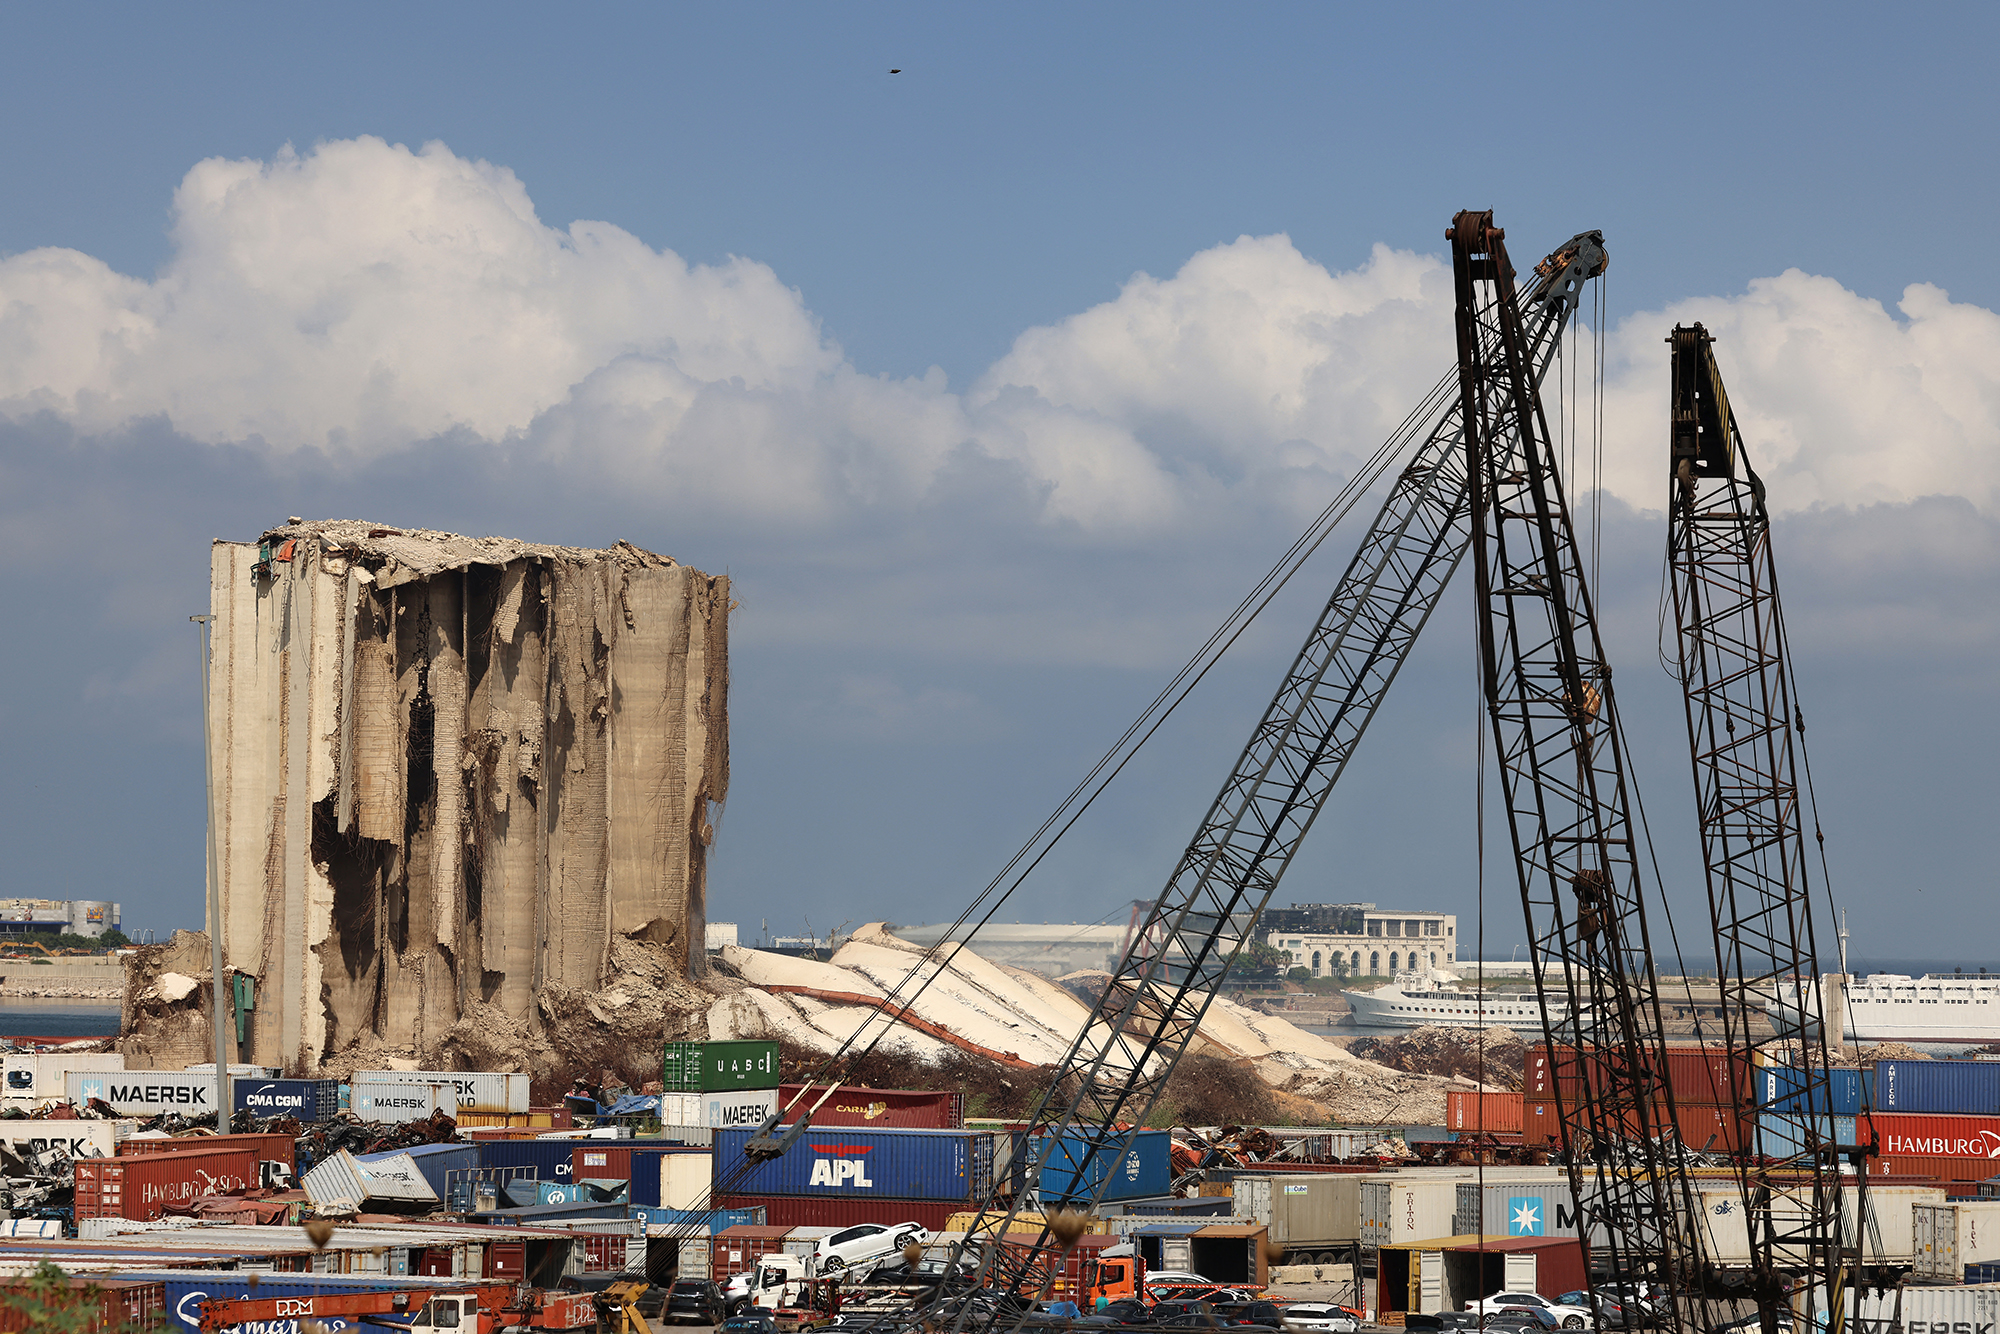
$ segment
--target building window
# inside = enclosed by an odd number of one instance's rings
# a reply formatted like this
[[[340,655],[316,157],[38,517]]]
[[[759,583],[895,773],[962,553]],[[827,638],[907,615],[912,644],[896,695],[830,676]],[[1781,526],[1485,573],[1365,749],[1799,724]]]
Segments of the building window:
[[[1399,937],[1401,930],[1401,922],[1397,920],[1391,920],[1386,923],[1387,929],[1386,934],[1390,937]]]
[[[1445,933],[1448,937],[1454,935],[1455,928],[1447,925]]]
[[[1380,953],[1379,952],[1371,952],[1369,970],[1370,974],[1380,976]]]
[[[1438,961],[1436,952],[1432,951],[1429,956],[1430,966],[1435,967]]]
[[[1381,920],[1367,920],[1366,927],[1366,934],[1370,937],[1380,937],[1383,933]]]
[[[1399,954],[1395,952],[1391,952],[1389,960],[1389,966],[1392,974],[1398,970],[1399,964]]]
[[[1445,960],[1448,964],[1453,961],[1453,955],[1451,951],[1447,950],[1445,956]]]
[[[1317,977],[1322,975],[1322,954],[1318,951],[1314,951],[1312,955],[1311,969],[1313,976]]]
[[[1424,922],[1424,934],[1427,936],[1437,936],[1441,934],[1442,922],[1433,920]]]
[[[1356,950],[1352,955],[1350,963],[1350,968],[1353,973],[1357,975],[1360,973],[1361,963],[1361,954]]]
[[[1417,920],[1407,920],[1404,924],[1405,927],[1404,934],[1410,937],[1414,937],[1420,934],[1420,922]]]

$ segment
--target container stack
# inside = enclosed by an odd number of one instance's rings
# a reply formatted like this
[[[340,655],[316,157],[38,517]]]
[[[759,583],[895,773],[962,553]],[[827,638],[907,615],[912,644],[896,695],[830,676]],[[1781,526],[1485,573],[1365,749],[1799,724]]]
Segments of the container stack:
[[[664,1127],[702,1128],[710,1131],[731,1128],[758,1128],[776,1112],[779,1104],[779,1048],[775,1041],[669,1042],[664,1051],[660,1121]]]
[[[1669,1047],[1665,1074],[1672,1106],[1663,1098],[1654,1103],[1651,1119],[1655,1133],[1671,1121],[1682,1143],[1698,1151],[1732,1153],[1745,1149],[1752,1118],[1747,1114],[1754,1089],[1748,1054],[1706,1044]],[[1609,1093],[1616,1074],[1602,1057],[1557,1046],[1553,1058],[1548,1044],[1536,1044],[1527,1050],[1523,1107],[1523,1143],[1533,1146],[1554,1147],[1561,1141],[1559,1105],[1574,1105],[1588,1086],[1599,1094]],[[1631,1132],[1642,1131],[1635,1116]]]
[[[995,1166],[995,1138],[989,1131],[826,1127],[813,1126],[782,1157],[751,1164],[742,1150],[754,1129],[717,1130],[715,1141],[713,1203],[719,1210],[764,1205],[770,1227],[828,1226],[841,1228],[868,1221],[889,1225],[914,1221],[933,1231],[942,1229],[953,1213],[982,1207],[992,1194]]]
[[[1881,1155],[1870,1174],[1931,1176],[1947,1182],[1977,1182],[1992,1177],[2000,1167],[2000,1062],[1937,1060],[1883,1060],[1875,1065],[1873,1129],[1879,1140]]]

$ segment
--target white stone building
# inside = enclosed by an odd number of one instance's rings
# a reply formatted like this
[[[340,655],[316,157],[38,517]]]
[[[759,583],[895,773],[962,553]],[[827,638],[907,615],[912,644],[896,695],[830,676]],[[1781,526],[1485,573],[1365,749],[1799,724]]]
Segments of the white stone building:
[[[1373,903],[1336,905],[1296,904],[1290,909],[1266,912],[1265,943],[1291,955],[1291,967],[1304,967],[1314,976],[1384,976],[1419,967],[1447,967],[1457,960],[1456,915],[1403,909],[1379,909]]]

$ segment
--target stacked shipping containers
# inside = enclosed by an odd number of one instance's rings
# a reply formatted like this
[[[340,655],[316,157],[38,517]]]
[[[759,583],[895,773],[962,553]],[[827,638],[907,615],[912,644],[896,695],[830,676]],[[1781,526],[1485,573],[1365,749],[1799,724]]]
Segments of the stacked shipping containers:
[[[1953,1182],[1982,1181],[2000,1172],[2000,1062],[1908,1060],[1884,1060],[1875,1066],[1873,1129],[1879,1140],[1881,1157],[1871,1166],[1871,1175],[1926,1175]]]
[[[1669,1047],[1664,1074],[1674,1109],[1672,1120],[1682,1142],[1700,1151],[1731,1152],[1745,1149],[1752,1120],[1746,1113],[1756,1090],[1748,1055],[1717,1046],[1696,1044]],[[1556,1146],[1561,1140],[1559,1103],[1574,1105],[1587,1084],[1592,1090],[1607,1091],[1614,1078],[1607,1062],[1595,1054],[1558,1046],[1552,1056],[1548,1044],[1536,1044],[1527,1050],[1523,1107],[1523,1142],[1532,1146]],[[1656,1104],[1652,1116],[1656,1130],[1668,1120],[1664,1101]],[[1631,1129],[1636,1134],[1641,1128],[1635,1116]]]

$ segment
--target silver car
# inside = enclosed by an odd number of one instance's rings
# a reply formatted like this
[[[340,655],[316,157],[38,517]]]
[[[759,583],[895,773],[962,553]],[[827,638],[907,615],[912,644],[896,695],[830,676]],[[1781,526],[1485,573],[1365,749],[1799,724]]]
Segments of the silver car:
[[[1296,1302],[1285,1306],[1282,1312],[1285,1328],[1297,1331],[1311,1331],[1315,1334],[1357,1334],[1361,1324],[1354,1315],[1340,1307],[1326,1303]]]

